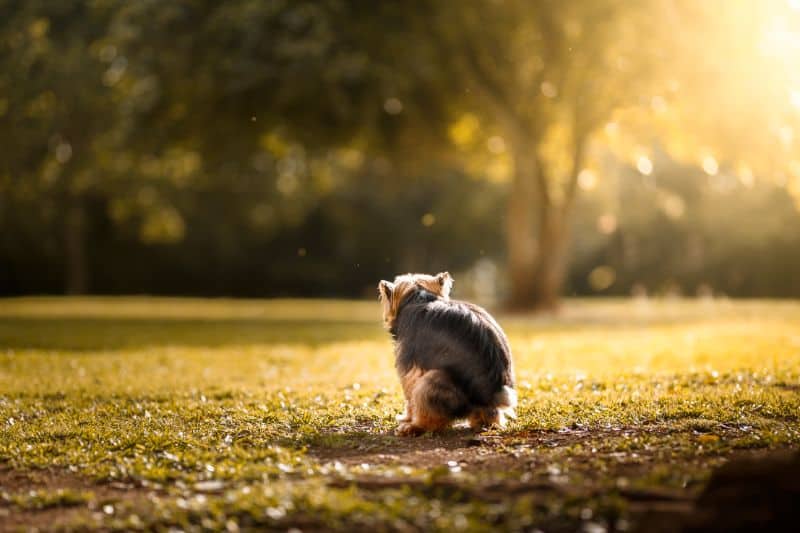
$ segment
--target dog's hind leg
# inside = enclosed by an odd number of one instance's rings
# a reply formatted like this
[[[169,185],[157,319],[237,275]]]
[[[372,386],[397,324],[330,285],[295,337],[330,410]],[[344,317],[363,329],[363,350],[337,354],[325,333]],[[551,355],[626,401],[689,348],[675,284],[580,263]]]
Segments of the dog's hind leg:
[[[410,407],[409,402],[410,401],[406,400],[403,412],[395,416],[398,422],[410,422],[411,420]]]
[[[494,426],[501,428],[505,426],[505,418],[502,412],[496,408],[484,407],[476,408],[469,414],[469,422],[470,428],[474,431],[479,432]]]
[[[410,420],[401,424],[396,431],[400,435],[416,435],[430,431],[440,431],[450,426],[452,422],[467,410],[467,400],[463,393],[456,387],[446,372],[439,370],[430,370],[424,374],[415,382],[409,398]]]
[[[479,431],[492,427],[504,428],[507,422],[507,418],[516,419],[517,393],[513,388],[505,385],[503,389],[494,396],[494,407],[480,407],[476,408],[470,413],[469,418],[470,427],[475,431]]]
[[[400,376],[405,400],[404,407],[404,411],[396,416],[396,421],[403,423],[409,423],[412,419],[412,413],[414,409],[413,400],[413,393],[418,383],[424,374],[424,371],[416,367],[412,367]]]

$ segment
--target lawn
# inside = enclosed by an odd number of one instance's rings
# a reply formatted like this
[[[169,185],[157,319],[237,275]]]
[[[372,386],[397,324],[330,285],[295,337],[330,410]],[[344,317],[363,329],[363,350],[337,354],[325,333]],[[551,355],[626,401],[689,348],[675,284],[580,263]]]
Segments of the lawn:
[[[138,298],[48,299],[0,299],[0,528],[238,530],[243,529],[440,530],[531,529],[554,531],[631,529],[641,520],[685,512],[713,469],[731,457],[796,446],[800,443],[800,303],[770,301],[568,301],[559,316],[497,315],[509,335],[515,360],[520,399],[519,416],[506,430],[474,435],[461,426],[443,434],[401,439],[392,435],[402,399],[388,336],[381,328],[378,302],[288,300],[252,301]]]

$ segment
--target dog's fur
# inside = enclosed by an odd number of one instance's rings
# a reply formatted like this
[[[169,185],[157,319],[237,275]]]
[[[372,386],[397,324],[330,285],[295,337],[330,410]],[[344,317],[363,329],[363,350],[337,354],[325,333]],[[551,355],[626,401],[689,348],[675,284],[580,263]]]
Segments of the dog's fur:
[[[398,435],[412,435],[448,428],[455,419],[467,418],[474,431],[494,425],[503,427],[507,417],[515,417],[516,396],[511,353],[505,333],[487,311],[476,305],[459,301],[451,301],[449,297],[453,281],[449,273],[444,272],[434,276],[419,274],[407,274],[396,277],[393,282],[382,280],[378,287],[383,309],[384,323],[395,341],[396,365],[406,400],[406,411],[399,417]]]

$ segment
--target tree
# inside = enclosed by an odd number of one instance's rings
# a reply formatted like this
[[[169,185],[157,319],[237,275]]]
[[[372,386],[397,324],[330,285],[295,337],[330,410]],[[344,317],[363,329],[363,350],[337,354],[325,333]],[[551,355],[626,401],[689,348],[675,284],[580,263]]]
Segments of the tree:
[[[509,304],[515,308],[555,308],[566,275],[570,215],[573,208],[579,174],[586,166],[593,134],[621,107],[636,104],[660,81],[654,70],[665,58],[664,33],[659,20],[665,6],[664,2],[578,1],[509,1],[501,3],[463,2],[456,7],[432,4],[433,16],[426,20],[426,30],[452,94],[467,91],[461,105],[477,113],[489,131],[497,131],[510,150],[513,165],[506,221],[507,256],[511,290]]]
[[[59,252],[49,259],[56,265],[63,256],[65,290],[69,293],[85,293],[89,287],[89,267],[87,253],[87,205],[102,173],[97,163],[98,140],[110,134],[114,128],[114,104],[110,81],[125,65],[105,63],[97,43],[103,34],[116,4],[66,1],[55,4],[51,2],[5,2],[0,8],[0,88],[2,92],[2,112],[0,116],[0,142],[3,146],[4,156],[1,171],[7,181],[4,185],[7,201],[16,200],[18,209],[26,209],[27,225],[39,224],[60,235],[54,248]]]
[[[499,2],[426,3],[422,9],[388,8],[397,29],[382,34],[390,62],[428,91],[409,91],[412,98],[422,92],[427,103],[445,94],[451,122],[468,112],[477,117],[478,129],[508,147],[511,166],[506,222],[507,256],[511,290],[509,304],[515,308],[555,308],[567,269],[570,223],[580,173],[610,153],[649,174],[654,170],[647,153],[660,144],[676,157],[689,160],[714,174],[724,157],[737,171],[776,174],[792,188],[800,191],[800,163],[791,162],[794,134],[789,103],[791,97],[800,109],[800,94],[796,77],[798,14],[792,6],[780,1],[736,3],[653,0],[635,3],[613,0],[590,1],[510,0]],[[628,135],[625,143],[618,143],[599,127],[608,124]]]

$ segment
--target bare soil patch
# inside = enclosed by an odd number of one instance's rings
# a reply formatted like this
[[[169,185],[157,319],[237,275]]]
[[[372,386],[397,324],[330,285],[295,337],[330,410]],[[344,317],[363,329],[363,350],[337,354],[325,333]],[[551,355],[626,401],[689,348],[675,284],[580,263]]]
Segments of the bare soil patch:
[[[20,470],[7,465],[0,465],[0,493],[4,494],[0,501],[0,531],[55,531],[71,529],[92,520],[94,513],[107,513],[120,503],[135,505],[144,502],[154,491],[126,483],[99,483],[87,477],[62,469],[53,468]],[[78,501],[65,502],[49,501],[44,497],[38,502],[36,494],[58,494],[59,491],[86,496]],[[15,496],[26,498],[28,503],[21,505],[10,500]]]

